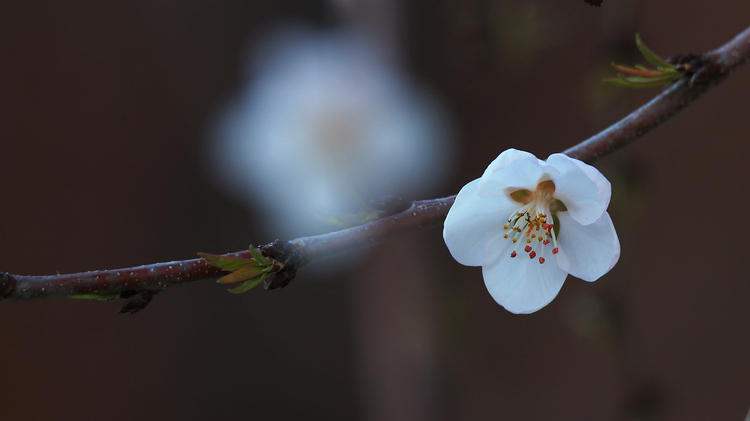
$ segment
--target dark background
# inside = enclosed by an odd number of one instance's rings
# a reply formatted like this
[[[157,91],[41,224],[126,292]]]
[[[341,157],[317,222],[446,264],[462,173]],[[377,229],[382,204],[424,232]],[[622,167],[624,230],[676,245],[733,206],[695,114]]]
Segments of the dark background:
[[[536,314],[511,315],[493,301],[482,282],[480,269],[461,266],[450,258],[438,229],[410,235],[371,250],[360,266],[324,277],[302,273],[286,290],[231,295],[211,280],[181,287],[157,296],[147,309],[134,316],[116,314],[119,303],[58,299],[0,305],[0,391],[2,420],[173,420],[232,419],[498,420],[580,419],[741,420],[750,406],[750,300],[747,168],[750,98],[750,69],[743,68],[695,104],[631,146],[596,165],[613,183],[614,196],[609,208],[622,242],[622,259],[610,273],[592,285],[570,277],[556,300]],[[0,34],[0,270],[18,274],[53,274],[122,267],[195,257],[196,251],[223,253],[274,240],[254,227],[247,208],[223,195],[208,177],[204,157],[207,122],[222,97],[241,83],[239,65],[244,47],[261,27],[282,18],[296,17],[324,27],[336,24],[326,4],[306,1],[134,0],[126,1],[34,1],[5,3],[0,9]],[[603,85],[599,79],[613,74],[608,62],[639,63],[633,40],[637,31],[657,53],[702,52],[721,46],[750,24],[750,3],[689,0],[627,1],[606,0],[600,9],[578,0],[490,1],[404,1],[401,39],[410,72],[442,95],[453,114],[461,144],[452,179],[440,192],[448,196],[479,175],[497,154],[510,146],[545,156],[568,147],[607,127],[658,93],[659,89],[623,90]]]

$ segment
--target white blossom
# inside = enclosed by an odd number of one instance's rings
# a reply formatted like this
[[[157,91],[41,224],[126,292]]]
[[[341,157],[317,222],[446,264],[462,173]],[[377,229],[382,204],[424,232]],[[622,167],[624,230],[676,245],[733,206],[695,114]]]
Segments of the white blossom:
[[[494,299],[509,311],[515,313],[529,313],[537,311],[552,301],[561,288],[568,274],[592,282],[604,275],[616,264],[620,254],[619,241],[607,209],[611,194],[611,185],[596,168],[562,154],[553,154],[544,162],[530,153],[509,149],[500,154],[487,168],[482,177],[471,182],[462,188],[447,216],[443,233],[446,244],[452,255],[459,263],[470,266],[481,266],[486,286]]]
[[[344,213],[354,207],[358,198],[365,199],[391,195],[409,197],[425,195],[444,178],[451,153],[448,118],[439,101],[401,69],[378,41],[354,29],[318,31],[296,26],[288,26],[269,31],[267,36],[260,36],[256,52],[251,58],[252,77],[239,95],[225,110],[219,122],[212,156],[222,187],[265,212],[275,236],[301,236],[320,232],[317,216]]]

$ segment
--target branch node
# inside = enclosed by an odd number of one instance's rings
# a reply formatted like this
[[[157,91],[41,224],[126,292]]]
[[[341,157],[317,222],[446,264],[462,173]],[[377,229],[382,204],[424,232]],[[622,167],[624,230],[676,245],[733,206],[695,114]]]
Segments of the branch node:
[[[292,243],[285,241],[277,240],[272,243],[259,247],[260,253],[265,257],[271,258],[277,262],[271,271],[275,275],[271,278],[263,280],[264,289],[268,290],[282,288],[288,285],[295,277],[298,268],[304,264],[304,260],[302,255],[298,249]]]
[[[669,58],[665,61],[676,66],[678,71],[683,72],[683,78],[688,79],[688,83],[690,87],[709,84],[716,77],[721,75],[721,67],[714,58],[708,55],[691,53],[677,53]]]
[[[0,275],[0,297],[6,297],[10,296],[13,292],[15,288],[16,283],[9,273],[3,272]]]

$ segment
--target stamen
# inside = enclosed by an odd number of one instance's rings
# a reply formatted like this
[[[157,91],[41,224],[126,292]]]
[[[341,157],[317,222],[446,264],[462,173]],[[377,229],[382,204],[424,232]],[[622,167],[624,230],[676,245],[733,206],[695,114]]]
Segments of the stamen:
[[[515,246],[511,254],[512,259],[518,255],[516,250],[521,243],[518,239],[526,239],[524,250],[531,259],[538,257],[540,265],[546,262],[544,256],[546,246],[552,243],[552,254],[556,254],[560,251],[556,242],[555,225],[553,221],[555,212],[567,210],[562,202],[554,198],[555,185],[550,180],[539,183],[535,191],[521,190],[511,193],[511,199],[519,203],[521,207],[512,213],[503,227],[506,232],[503,238],[510,239]],[[538,247],[533,246],[540,242]]]

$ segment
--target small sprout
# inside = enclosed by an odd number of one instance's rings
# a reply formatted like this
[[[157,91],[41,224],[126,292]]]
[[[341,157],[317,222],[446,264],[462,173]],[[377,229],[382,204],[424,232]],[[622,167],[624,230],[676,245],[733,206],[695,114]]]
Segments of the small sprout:
[[[238,286],[227,291],[234,293],[242,293],[252,288],[260,283],[274,272],[278,270],[274,261],[262,256],[251,244],[249,251],[253,257],[248,259],[239,257],[208,254],[206,253],[198,253],[199,256],[203,258],[210,264],[232,273],[220,278],[216,283],[227,284],[231,284],[242,283]]]
[[[619,72],[617,78],[603,80],[620,86],[639,88],[653,87],[665,84],[669,84],[681,78],[685,74],[680,68],[663,60],[649,49],[642,42],[639,35],[636,33],[636,44],[639,50],[646,60],[655,66],[657,69],[649,69],[641,65],[630,67],[623,66],[612,63],[612,66]]]

